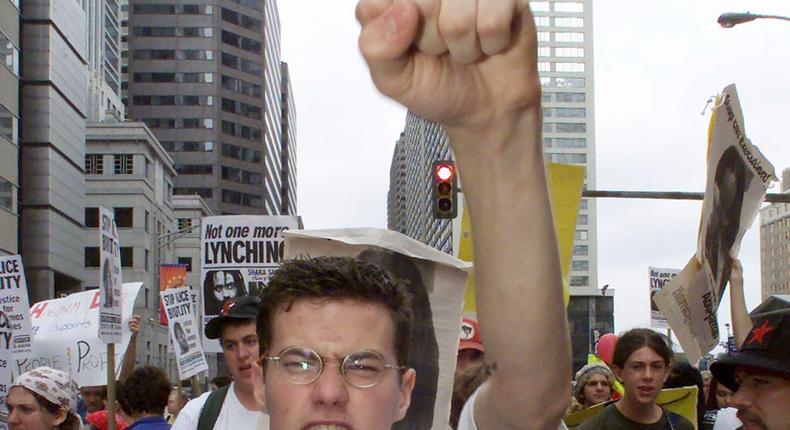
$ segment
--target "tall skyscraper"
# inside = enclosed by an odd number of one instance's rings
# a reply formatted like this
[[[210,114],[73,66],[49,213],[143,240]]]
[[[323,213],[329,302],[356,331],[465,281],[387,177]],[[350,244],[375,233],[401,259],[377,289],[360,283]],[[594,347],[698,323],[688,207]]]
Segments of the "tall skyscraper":
[[[777,294],[790,294],[790,203],[772,203],[760,209],[760,240],[761,262],[761,301],[766,300],[769,296]],[[790,167],[782,170],[781,193],[790,193]]]
[[[282,169],[281,187],[282,191],[280,212],[283,214],[293,215],[297,215],[296,198],[297,184],[296,180],[297,176],[296,161],[296,111],[289,71],[287,63],[281,63],[282,86],[282,92],[281,139],[282,143],[281,150],[281,163]]]
[[[538,66],[543,94],[543,147],[547,160],[562,163],[581,164],[587,167],[585,186],[595,190],[595,166],[592,0],[545,0],[530,2],[537,28],[538,48]],[[446,252],[452,252],[452,225],[447,221],[434,219],[431,213],[431,162],[452,157],[446,137],[441,128],[409,113],[404,131],[394,150],[388,201],[388,227]],[[592,329],[597,329],[603,333],[613,330],[613,293],[610,289],[603,297],[597,287],[597,237],[595,200],[586,198],[582,200],[575,233],[570,281],[571,301],[569,308],[569,315],[574,353],[574,364],[577,368],[585,362]]]
[[[24,260],[32,302],[80,290],[84,276],[82,234],[84,223],[85,178],[84,174],[85,152],[85,123],[88,116],[88,80],[87,17],[81,1],[25,0],[22,5],[22,74],[25,78],[21,86],[22,114],[21,137],[22,158],[21,199],[21,237],[20,250]]]
[[[282,78],[280,56],[279,19],[275,1],[245,0],[179,2],[155,0],[131,0],[129,4],[128,69],[128,117],[146,123],[173,157],[178,175],[175,185],[175,194],[200,194],[216,214],[282,214],[282,145]],[[296,145],[292,135],[288,145]]]
[[[18,254],[18,227],[19,223],[17,201],[19,190],[19,174],[18,170],[19,154],[18,128],[19,116],[19,91],[20,13],[18,0],[0,2],[0,153],[5,154],[0,159],[0,255]]]
[[[121,99],[121,41],[120,37],[121,25],[121,6],[119,0],[84,0],[88,22],[87,31],[87,50],[89,69],[89,83],[88,116],[91,121],[122,120],[124,115],[124,109]]]

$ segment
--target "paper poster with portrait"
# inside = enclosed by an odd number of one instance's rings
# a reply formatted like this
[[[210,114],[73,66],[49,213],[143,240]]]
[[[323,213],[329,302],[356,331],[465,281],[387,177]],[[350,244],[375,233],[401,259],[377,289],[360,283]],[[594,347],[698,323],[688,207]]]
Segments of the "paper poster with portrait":
[[[99,211],[100,221],[99,236],[100,246],[99,289],[101,301],[101,306],[99,312],[99,338],[105,343],[119,343],[122,339],[122,326],[121,322],[122,304],[122,277],[120,247],[117,228],[114,218],[114,212],[100,206]]]
[[[697,253],[697,259],[703,264],[703,268],[716,294],[717,300],[722,298],[732,269],[732,258],[737,258],[742,238],[755,219],[770,183],[776,180],[773,166],[747,136],[745,125],[736,89],[734,84],[726,87],[719,98],[713,114],[708,156],[708,173]]]
[[[660,310],[656,304],[654,299],[655,295],[663,289],[665,285],[666,285],[680,273],[680,270],[676,269],[659,268],[655,267],[649,267],[649,283],[650,293],[651,315],[651,327],[661,329],[668,329],[668,323],[665,316]]]
[[[729,84],[716,100],[709,130],[707,165],[708,171],[696,253],[677,277],[660,292],[655,295],[655,303],[665,315],[691,363],[720,343],[717,313],[719,304],[724,293],[732,271],[732,259],[737,258],[741,240],[755,218],[770,183],[776,179],[773,166],[747,137],[743,116],[735,86]]]
[[[459,341],[459,333],[467,275],[471,268],[471,264],[439,251],[394,231],[373,229],[339,229],[337,230],[291,231],[286,233],[286,258],[325,256],[349,256],[375,263],[406,284],[413,297],[412,309],[414,318],[414,325],[411,335],[411,352],[408,365],[416,370],[416,385],[411,398],[411,406],[405,418],[392,427],[397,430],[446,430],[449,417],[454,373]]]
[[[184,380],[209,369],[201,345],[201,335],[193,309],[194,305],[190,287],[180,287],[178,288],[170,288],[160,293],[164,307],[168,325],[168,329],[172,345],[172,350],[175,356],[180,380]]]
[[[203,296],[204,312],[203,327],[211,319],[217,316],[227,300],[257,293],[266,286],[272,273],[278,267],[284,256],[284,241],[282,232],[298,228],[298,216],[234,216],[203,217],[201,227],[201,289]],[[218,342],[203,337],[203,349],[207,352],[222,352]]]

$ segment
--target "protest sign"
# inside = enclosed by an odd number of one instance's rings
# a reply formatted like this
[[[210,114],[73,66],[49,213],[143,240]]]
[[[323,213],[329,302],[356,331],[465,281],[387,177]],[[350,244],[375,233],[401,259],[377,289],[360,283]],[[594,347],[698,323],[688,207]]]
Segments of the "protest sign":
[[[660,291],[674,278],[679,274],[680,270],[663,268],[649,267],[649,283],[650,293],[651,315],[651,328],[667,329],[669,327],[665,316],[659,309],[654,300],[654,296]]]
[[[293,216],[217,216],[203,218],[201,224],[201,283],[203,290],[204,316],[203,327],[211,319],[218,315],[225,301],[229,299],[257,293],[266,286],[271,275],[283,259],[284,247],[282,232],[298,227],[298,218]],[[203,349],[207,352],[222,352],[218,341],[203,338]]]
[[[99,338],[105,343],[117,343],[121,341],[122,335],[121,313],[122,309],[122,294],[121,289],[122,281],[120,247],[116,225],[113,212],[100,206],[99,210],[100,220],[99,236],[100,244],[100,278],[99,286],[101,306],[99,313]]]
[[[191,287],[172,288],[160,292],[166,315],[170,337],[177,364],[179,377],[182,381],[209,369],[200,342],[200,329],[194,314]]]
[[[549,192],[562,272],[564,301],[566,306],[569,302],[570,269],[572,262],[572,254],[574,250],[574,239],[584,183],[585,175],[585,166],[555,163],[547,163],[547,175]],[[457,257],[468,262],[474,262],[471,222],[466,208],[464,208],[461,225],[461,237]],[[476,304],[474,284],[474,275],[470,274],[467,280],[467,285],[465,295],[464,311],[471,313],[476,312]]]
[[[63,298],[44,301],[32,305],[30,312],[33,333],[33,344],[32,353],[29,358],[15,360],[13,372],[17,375],[41,366],[48,366],[71,373],[77,383],[81,386],[107,385],[107,347],[98,337],[99,329],[99,311],[101,304],[100,291],[92,290],[73,294]],[[134,301],[143,283],[129,283],[122,285],[123,305],[121,322],[122,328],[122,341],[116,345],[116,375],[119,375],[122,359],[131,336],[128,323],[133,314]]]
[[[0,350],[10,350],[17,359],[31,353],[32,330],[29,315],[29,305],[27,287],[22,260],[20,255],[0,256]]]
[[[160,264],[160,292],[172,288],[177,288],[186,286],[187,269],[186,265],[180,264]],[[168,323],[167,317],[165,311],[164,303],[160,303],[160,324],[167,325]]]
[[[717,310],[732,271],[732,259],[737,258],[741,239],[755,218],[768,186],[775,179],[774,168],[746,136],[744,121],[735,86],[729,84],[716,100],[709,129],[708,148],[708,173],[696,253],[678,276],[660,292],[655,294],[655,303],[664,314],[691,362],[695,362],[719,343],[719,334]]]
[[[411,351],[407,365],[415,369],[418,375],[411,399],[411,405],[405,418],[392,427],[396,430],[445,430],[449,419],[450,405],[459,338],[459,328],[467,275],[472,265],[393,231],[372,229],[342,229],[337,230],[295,231],[286,232],[286,259],[301,256],[350,256],[376,264],[404,283],[413,296],[412,310],[414,317],[414,325],[411,335]]]

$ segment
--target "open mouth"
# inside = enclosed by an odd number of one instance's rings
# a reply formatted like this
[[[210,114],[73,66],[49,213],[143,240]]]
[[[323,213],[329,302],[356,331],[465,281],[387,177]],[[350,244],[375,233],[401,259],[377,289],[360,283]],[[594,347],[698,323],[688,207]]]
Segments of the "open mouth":
[[[305,430],[352,430],[352,426],[342,423],[333,423],[331,424],[323,423],[321,424],[309,424],[302,429]]]

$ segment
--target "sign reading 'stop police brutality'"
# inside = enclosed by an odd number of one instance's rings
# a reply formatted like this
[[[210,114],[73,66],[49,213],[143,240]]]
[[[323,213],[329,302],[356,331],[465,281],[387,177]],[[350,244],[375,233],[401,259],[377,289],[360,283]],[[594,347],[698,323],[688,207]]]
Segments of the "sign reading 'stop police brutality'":
[[[183,380],[209,369],[201,347],[199,329],[192,309],[193,305],[191,287],[181,287],[179,288],[171,288],[160,292],[167,319],[170,337],[178,366],[179,379]]]
[[[21,358],[31,352],[32,329],[29,314],[29,303],[25,276],[21,255],[0,256],[0,349],[13,353],[16,358]]]
[[[116,225],[113,212],[105,208],[99,207],[100,223],[99,229],[100,235],[100,265],[99,276],[101,305],[99,313],[99,337],[105,343],[120,343],[122,339],[122,326],[121,322],[122,306],[122,281],[120,247]]]
[[[201,222],[201,284],[203,288],[204,306],[204,323],[220,313],[221,307],[230,300],[243,296],[257,293],[267,285],[269,279],[284,257],[284,240],[281,232],[298,228],[298,218],[291,216],[217,216],[203,218]],[[209,352],[220,352],[219,343],[204,338],[204,351]]]

